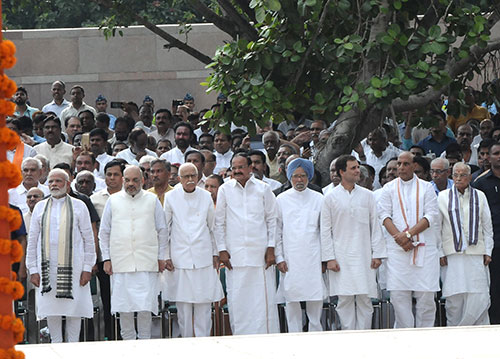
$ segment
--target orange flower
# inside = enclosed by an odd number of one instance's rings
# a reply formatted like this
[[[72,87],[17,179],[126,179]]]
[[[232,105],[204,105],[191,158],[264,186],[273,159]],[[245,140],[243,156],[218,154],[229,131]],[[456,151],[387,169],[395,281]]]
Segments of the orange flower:
[[[12,102],[8,100],[2,99],[0,99],[0,113],[7,116],[12,116],[15,110],[15,104]]]
[[[11,241],[11,253],[10,251],[11,256],[11,260],[15,263],[20,261],[22,257],[23,253],[23,249],[20,243],[14,240],[15,241]]]
[[[5,144],[7,148],[11,149],[15,148],[15,147],[20,141],[19,135],[15,132],[6,127],[2,127],[4,128],[0,128],[0,143],[1,143]],[[0,99],[0,107],[2,106],[2,101],[5,102],[7,101]],[[0,112],[0,113],[4,114],[1,110],[0,108]],[[10,103],[15,106],[12,102],[8,102]]]
[[[18,229],[21,225],[22,223],[22,219],[18,211],[12,209],[5,206],[0,206],[0,220],[6,220],[9,222],[10,230],[11,231]],[[0,163],[0,177],[2,176],[1,165],[3,163]]]
[[[11,251],[11,239],[1,239],[0,242],[0,254],[2,255],[6,255],[10,253]]]
[[[15,46],[13,42],[8,40],[3,40],[0,44],[0,67],[5,69],[6,68],[10,68],[14,66],[16,62],[16,58],[14,56],[16,50]]]
[[[7,76],[7,75],[4,74],[0,76],[0,97],[2,98],[6,98],[10,99],[15,93],[17,89],[16,83]]]
[[[4,349],[0,349],[0,358],[5,359],[24,359],[25,357],[24,353],[19,351],[17,351],[13,348],[10,348],[6,350]]]

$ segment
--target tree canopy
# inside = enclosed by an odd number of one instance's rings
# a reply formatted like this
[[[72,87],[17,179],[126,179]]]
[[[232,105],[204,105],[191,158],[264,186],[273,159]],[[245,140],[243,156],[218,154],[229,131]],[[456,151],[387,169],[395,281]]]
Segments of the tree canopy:
[[[463,100],[463,85],[484,69],[490,54],[500,49],[500,38],[491,39],[491,29],[500,20],[499,0],[251,0],[178,0],[189,9],[186,16],[210,22],[231,36],[232,40],[219,48],[214,56],[202,53],[157,27],[158,19],[138,10],[137,6],[145,3],[137,0],[90,0],[110,12],[103,26],[109,35],[120,25],[142,24],[167,41],[167,47],[178,47],[208,65],[212,72],[205,84],[208,90],[224,93],[231,105],[207,114],[214,126],[229,130],[230,123],[247,126],[251,131],[271,120],[275,122],[292,121],[303,117],[321,119],[336,124],[325,148],[317,155],[315,162],[323,177],[328,178],[329,162],[340,154],[349,152],[356,143],[388,116],[393,118],[400,112],[423,108],[439,99],[442,93],[453,94]],[[155,1],[159,9],[170,5],[172,1]],[[183,31],[189,31],[189,26],[184,23]]]

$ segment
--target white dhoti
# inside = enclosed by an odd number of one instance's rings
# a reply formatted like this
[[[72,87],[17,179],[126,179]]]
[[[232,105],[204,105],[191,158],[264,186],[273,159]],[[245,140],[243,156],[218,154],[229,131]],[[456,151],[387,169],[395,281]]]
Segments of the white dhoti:
[[[216,271],[212,266],[196,269],[185,269],[177,268],[172,272],[164,272],[165,288],[166,297],[169,301],[176,302],[180,333],[182,337],[194,337],[209,336],[211,328],[211,303],[219,301],[224,297],[223,289]]]
[[[111,277],[111,313],[120,313],[121,336],[125,340],[135,340],[137,336],[140,339],[147,339],[151,338],[151,313],[158,314],[158,298],[159,292],[158,277],[158,273],[154,272],[127,272],[125,273],[114,273]],[[134,312],[137,312],[137,334],[134,327]]]
[[[149,311],[156,315],[158,312],[158,296],[159,292],[158,279],[158,273],[154,272],[127,272],[125,273],[114,273],[111,277],[111,312],[114,314],[118,312],[132,312]]]
[[[446,299],[446,307],[447,326],[485,325],[489,324],[488,310],[490,305],[489,287],[490,281],[488,267],[483,264],[483,255],[452,254],[447,256],[447,266],[442,267],[441,272],[441,276],[443,284],[443,295]]]
[[[227,293],[228,305],[231,327],[233,335],[254,334],[279,333],[279,324],[277,306],[275,303],[276,281],[275,267],[270,267],[266,271],[264,267],[233,267],[233,270],[226,270]]]

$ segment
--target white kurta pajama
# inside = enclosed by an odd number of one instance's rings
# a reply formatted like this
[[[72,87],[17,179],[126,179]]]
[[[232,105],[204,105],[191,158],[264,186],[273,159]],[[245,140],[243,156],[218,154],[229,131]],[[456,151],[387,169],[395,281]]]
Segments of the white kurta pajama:
[[[119,312],[122,330],[122,338],[127,339],[135,339],[133,313],[138,311],[138,339],[146,339],[151,337],[151,312],[157,315],[158,309],[157,300],[159,292],[158,260],[166,260],[167,236],[164,212],[155,194],[141,190],[134,198],[123,190],[110,196],[105,206],[101,221],[99,233],[100,246],[103,260],[110,260],[113,272],[111,279],[111,313]]]
[[[386,258],[386,247],[384,242],[376,208],[375,196],[371,191],[356,185],[350,193],[340,184],[331,190],[324,200],[321,215],[321,231],[322,261],[336,260],[340,268],[339,272],[328,271],[331,296],[339,295],[339,301],[336,309],[341,321],[342,329],[346,330],[363,329],[370,329],[373,310],[370,297],[375,299],[378,295],[376,277],[376,270],[371,268],[371,262],[373,258]]]
[[[323,304],[323,300],[326,296],[326,289],[322,275],[320,232],[319,224],[320,218],[320,213],[323,197],[320,193],[307,189],[299,191],[292,188],[277,196],[278,212],[276,247],[276,263],[286,262],[288,269],[287,273],[280,273],[280,281],[278,291],[278,297],[283,297],[283,299],[278,298],[278,302],[285,302],[288,327],[288,332],[302,332],[302,311],[300,305],[300,301],[306,301],[306,312],[309,319],[309,331],[321,331],[322,327],[320,321]]]
[[[68,329],[68,341],[78,341],[81,317],[93,318],[93,305],[91,295],[90,285],[80,286],[80,278],[83,271],[91,272],[93,266],[96,262],[96,253],[94,243],[94,238],[88,210],[83,202],[75,198],[71,198],[73,206],[73,257],[72,268],[73,272],[72,291],[73,299],[56,298],[59,229],[61,218],[61,209],[67,197],[58,199],[53,198],[50,216],[49,250],[50,276],[51,291],[41,294],[41,284],[36,290],[36,312],[38,320],[49,318],[49,328],[53,342],[62,342],[62,333],[60,333],[60,322],[62,316],[75,317]],[[41,235],[43,227],[41,220],[48,198],[36,204],[34,208],[31,221],[27,247],[26,264],[30,274],[41,274]]]
[[[417,204],[418,206],[418,219],[426,218],[429,223],[429,227],[418,235],[419,242],[426,245],[419,246],[416,253],[414,249],[406,252],[391,237],[387,242],[387,288],[390,292],[391,300],[395,310],[395,327],[399,328],[412,327],[430,327],[434,325],[436,309],[434,299],[435,294],[439,289],[439,259],[436,236],[437,232],[438,212],[436,196],[432,185],[414,175],[412,179],[405,182],[398,178],[386,184],[383,188],[378,206],[380,220],[383,224],[385,219],[390,218],[397,229],[401,232],[413,227],[417,222]],[[415,318],[412,312],[412,296],[417,299],[416,312]],[[402,201],[406,222],[401,208]],[[401,203],[398,195],[398,183]]]
[[[477,190],[478,198],[478,209],[479,209],[477,226],[478,232],[478,239],[477,244],[469,244],[470,225],[469,221],[470,209],[470,189],[466,188],[463,195],[457,191],[458,196],[462,234],[462,244],[458,252],[455,248],[449,212],[449,202],[450,188],[439,193],[438,202],[440,214],[441,236],[440,257],[446,256],[448,265],[441,267],[441,279],[443,284],[442,293],[446,300],[447,326],[488,325],[489,321],[488,311],[490,304],[489,289],[490,281],[488,267],[484,265],[484,255],[491,255],[493,247],[493,233],[491,219],[491,214],[486,197],[483,192]]]
[[[233,335],[275,333],[279,332],[278,314],[275,299],[276,285],[275,266],[265,269],[265,254],[268,247],[275,247],[276,225],[277,210],[275,197],[269,185],[251,176],[243,188],[234,178],[228,181],[220,187],[218,192],[214,233],[216,240],[218,251],[227,251],[231,257],[230,259],[233,269],[226,271],[226,282],[229,313]]]
[[[221,284],[216,270],[213,266],[213,256],[218,255],[213,234],[214,219],[215,211],[210,193],[198,187],[191,193],[185,192],[182,186],[176,187],[166,194],[164,206],[167,227],[169,235],[169,247],[167,251],[174,267],[174,272],[164,271],[166,285],[165,291],[167,300],[176,302],[178,313],[178,321],[182,337],[203,336],[209,336],[211,328],[211,303],[221,300],[224,296]]]

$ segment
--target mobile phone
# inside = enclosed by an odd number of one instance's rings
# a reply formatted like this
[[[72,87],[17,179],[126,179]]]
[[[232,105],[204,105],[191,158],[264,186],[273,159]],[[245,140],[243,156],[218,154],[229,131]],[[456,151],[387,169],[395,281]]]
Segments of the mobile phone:
[[[123,102],[113,101],[110,104],[110,106],[111,108],[120,109],[123,107]]]
[[[84,150],[89,150],[90,148],[90,133],[87,132],[87,133],[82,134],[81,145]]]

